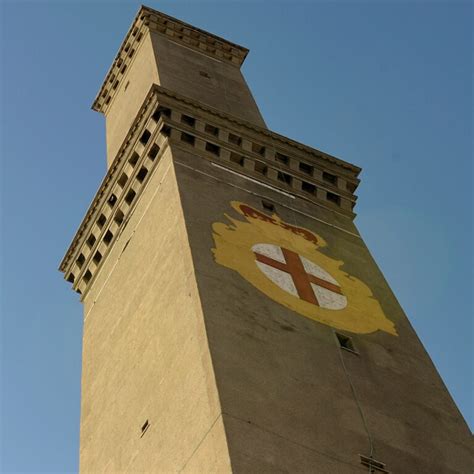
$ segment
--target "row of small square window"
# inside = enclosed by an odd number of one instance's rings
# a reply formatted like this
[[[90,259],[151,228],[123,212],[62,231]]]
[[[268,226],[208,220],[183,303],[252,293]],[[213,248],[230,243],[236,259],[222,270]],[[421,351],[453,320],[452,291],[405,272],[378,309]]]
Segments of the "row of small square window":
[[[109,93],[109,91],[111,92],[116,90],[119,84],[120,80],[121,79],[117,79],[112,85],[110,90],[106,88],[102,91],[102,96],[105,100],[105,105],[108,105],[110,102],[112,97]],[[123,63],[123,62],[120,58],[117,64],[117,66],[121,68],[120,69],[118,73],[119,74],[123,77],[127,68],[127,64]],[[111,75],[112,82],[115,77],[115,75]]]
[[[288,167],[290,166],[290,158],[286,155],[279,152],[275,152],[275,161],[281,165]],[[303,173],[308,175],[313,176],[314,171],[314,167],[307,163],[303,162],[299,162],[298,167],[299,171]],[[338,180],[337,176],[323,170],[322,174],[322,178],[324,181],[336,186]],[[263,156],[265,152],[265,148],[261,145],[257,145],[253,151],[256,151]]]
[[[228,137],[228,142],[234,145],[238,146],[242,146],[242,137],[229,132]],[[186,125],[194,128],[197,120],[193,117],[183,114],[181,116],[181,122]],[[204,132],[217,137],[219,134],[219,128],[212,125],[206,123],[204,127]]]
[[[171,111],[168,107],[159,106],[152,116],[156,123],[163,116],[171,118]],[[336,187],[338,183],[338,177],[330,172],[322,171],[322,180]],[[313,177],[314,170],[314,166],[301,161],[298,164],[299,171]],[[290,163],[290,157],[279,152],[275,152],[275,160],[280,164],[289,167]],[[196,118],[185,114],[181,114],[181,122],[190,127],[194,128],[196,124]],[[242,146],[242,137],[229,132],[228,137],[228,142],[239,147]],[[206,123],[204,129],[206,133],[216,137],[219,135],[219,128]],[[182,131],[181,140],[193,146],[195,142],[195,137],[188,133]],[[252,151],[262,156],[265,156],[265,147],[257,143],[252,143]],[[206,143],[206,150],[217,155],[219,154],[219,146],[210,143]],[[140,139],[142,144],[146,144],[151,134],[147,129]],[[346,186],[351,193],[355,192],[356,185],[347,181]],[[339,201],[339,195],[332,193],[328,194],[336,197],[328,199],[334,202]],[[166,126],[161,131],[166,135],[170,135],[170,129]],[[310,186],[305,186],[308,193],[311,185],[307,183]]]
[[[279,152],[275,152],[275,160],[280,164],[288,167],[290,163],[290,158],[287,156]],[[315,168],[311,165],[304,162],[299,162],[299,171],[312,176]],[[322,176],[323,180],[337,187],[337,176],[327,172],[323,171]],[[228,142],[237,146],[242,146],[242,137],[231,133],[228,133]],[[181,122],[191,127],[195,127],[196,122],[196,118],[183,114],[181,116]],[[265,156],[265,146],[256,143],[252,143],[252,151],[262,156]],[[206,123],[204,130],[205,132],[214,136],[218,136],[219,130],[217,127]],[[194,136],[187,134],[183,140],[190,144],[194,144]]]
[[[170,109],[163,107],[159,107],[152,116],[157,123],[162,115],[169,117],[171,113]],[[149,159],[153,162],[158,154],[160,149],[157,144],[153,144],[150,148],[147,155]],[[148,173],[146,166],[142,166],[135,177],[139,183],[143,183]],[[148,143],[151,137],[151,132],[147,129],[145,129],[139,139],[139,142],[144,145]],[[123,171],[116,183],[123,189],[130,178]],[[124,217],[123,213],[120,209],[115,212],[113,220],[119,226],[123,223]],[[140,157],[137,152],[133,152],[127,162],[134,168],[138,162]],[[124,199],[127,204],[131,205],[136,195],[134,190],[130,189]],[[113,240],[113,234],[109,228],[104,235],[103,241],[107,246]],[[99,229],[102,229],[106,223],[107,219],[105,215],[101,214],[96,222]],[[112,193],[108,198],[107,203],[110,208],[114,207],[118,199],[116,195]],[[85,256],[81,253],[76,261],[77,266],[81,269],[85,262]],[[86,242],[88,247],[92,248],[96,241],[95,235],[91,234]],[[97,264],[101,261],[102,255],[98,250],[91,259]],[[92,275],[88,269],[83,276],[85,283],[89,282]],[[73,284],[75,278],[72,272],[67,279]],[[168,129],[169,136],[169,127],[165,127]]]
[[[110,89],[105,88],[101,94],[102,98],[106,98],[105,102],[106,106],[111,100],[111,96],[108,97],[109,91],[115,91],[119,84],[120,80],[115,78],[120,74],[123,76],[127,68],[123,58],[118,58],[116,65],[119,70],[115,75],[115,73],[111,73],[108,81],[110,85]],[[136,50],[131,47],[131,43],[127,43],[124,49],[125,56],[131,58],[134,54]],[[144,34],[140,32],[138,35],[138,28],[135,28],[132,33],[132,37],[136,39],[139,43],[143,35]]]
[[[293,177],[289,174],[282,171],[277,171],[277,180],[278,180],[290,186],[292,186]],[[312,195],[316,195],[317,189],[315,185],[311,183],[305,181],[301,181],[301,190]],[[266,176],[268,171],[268,166],[261,162],[256,161],[254,166],[254,170],[259,173]],[[331,202],[339,206],[340,206],[340,196],[334,193],[327,191],[326,194],[326,199]],[[244,166],[244,158],[234,154],[231,154],[230,160],[235,163],[241,165],[239,166]]]
[[[116,211],[113,221],[119,226],[123,223],[125,215],[120,209]],[[102,241],[108,246],[112,240],[114,235],[109,228],[104,235]],[[98,250],[93,254],[92,260],[95,264],[99,264],[103,257],[101,252]],[[86,259],[82,252],[75,262],[80,270],[83,266]],[[91,234],[87,240],[86,243],[89,248],[93,247],[96,241],[95,235]],[[88,269],[83,276],[84,281],[86,284],[91,280],[92,274],[90,270]],[[97,221],[99,228],[103,227],[106,221],[106,218],[102,213]],[[129,198],[130,204],[133,200],[136,193],[132,190],[127,196]],[[67,279],[73,284],[75,278],[72,272]],[[109,205],[114,200],[109,200]]]
[[[163,107],[159,107],[152,117],[157,122],[162,115],[169,117],[171,116],[171,110]],[[205,146],[205,150],[219,157],[220,154],[220,147],[210,142],[206,142]],[[279,170],[277,174],[277,179],[289,185],[292,183],[292,176]],[[195,136],[182,131],[181,136],[182,141],[192,146],[195,146]],[[313,195],[316,194],[316,187],[314,184],[302,181],[302,190]],[[196,118],[183,114],[181,116],[181,122],[191,127],[195,127]],[[327,172],[323,172],[323,179],[333,185],[337,185],[337,176],[331,174]],[[340,205],[340,196],[327,191],[326,196],[327,200],[337,205]],[[300,161],[299,166],[300,171],[312,175],[314,168],[310,165]],[[217,137],[220,129],[209,124],[205,124],[205,132]],[[254,170],[260,173],[266,175],[268,167],[263,163],[256,161]],[[289,157],[277,152],[275,157],[277,161],[288,166],[289,164]],[[230,160],[242,166],[244,165],[244,157],[232,153]],[[229,141],[239,146],[242,144],[242,138],[236,135],[229,133]],[[253,151],[263,155],[265,151],[264,147],[253,143]],[[139,141],[146,144],[151,134],[146,129]],[[165,127],[164,131],[167,136],[170,132],[169,127]]]
[[[299,162],[299,171],[312,176],[314,171],[314,166],[304,162]],[[337,176],[323,170],[322,177],[323,180],[337,187]],[[171,115],[171,110],[163,107],[159,107],[153,116],[154,120],[158,121],[162,114],[170,118]],[[280,164],[287,166],[290,164],[290,158],[287,156],[279,152],[275,152],[275,160]],[[181,122],[186,125],[194,128],[197,120],[193,117],[185,114],[181,114]],[[228,142],[237,146],[242,146],[242,137],[231,133],[228,133]],[[206,123],[204,129],[205,132],[209,134],[217,137],[219,133],[219,128]],[[265,155],[265,146],[256,143],[252,143],[252,151],[263,156]],[[183,134],[182,140],[190,144],[194,144],[194,136],[184,133]]]
[[[143,183],[148,173],[148,169],[144,166],[142,166],[135,177],[139,183]],[[122,210],[118,209],[115,213],[113,220],[119,227],[123,223],[125,216]],[[153,144],[147,155],[151,161],[154,161],[159,151],[158,145]],[[131,205],[137,193],[132,189],[130,189],[123,200],[129,205]],[[130,178],[123,172],[116,183],[123,189]],[[113,238],[113,234],[110,229],[106,231],[102,240],[108,246]],[[128,161],[133,168],[139,160],[139,154],[134,151]],[[112,193],[109,197],[107,201],[108,206],[113,209],[118,199],[116,195]],[[96,222],[99,229],[103,228],[107,221],[106,215],[101,214]],[[91,234],[87,240],[86,243],[89,248],[93,247],[96,241],[95,235]],[[85,261],[85,256],[81,253],[76,261],[77,266],[81,269]],[[102,258],[102,254],[97,250],[92,259],[94,263],[98,264]],[[90,270],[87,270],[83,277],[86,285],[92,276]],[[74,282],[74,275],[71,273],[67,279],[72,283]],[[150,137],[148,135],[147,142]]]
[[[285,173],[282,171],[277,171],[277,179],[282,182],[290,186],[292,185],[293,177],[289,174]],[[258,161],[254,161],[254,170],[262,175],[266,176],[268,171],[268,167],[265,163]],[[305,192],[314,195],[316,194],[316,187],[314,184],[304,181],[302,181],[301,189]],[[217,156],[220,156],[220,147],[210,142],[205,142],[205,150]],[[232,152],[230,155],[230,161],[243,167],[245,162],[245,157]],[[195,137],[192,135],[185,132],[181,132],[181,140],[189,145],[194,146],[195,142]],[[326,192],[326,199],[331,202],[340,206],[340,196],[330,192]]]

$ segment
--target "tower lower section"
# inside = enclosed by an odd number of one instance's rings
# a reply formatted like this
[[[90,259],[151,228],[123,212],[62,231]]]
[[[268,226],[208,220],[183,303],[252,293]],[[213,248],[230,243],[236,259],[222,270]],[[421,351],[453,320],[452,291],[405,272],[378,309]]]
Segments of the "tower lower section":
[[[171,153],[169,147],[155,158],[161,162],[150,173],[146,188],[137,200],[134,212],[123,226],[90,290],[84,298],[85,321],[84,328],[81,423],[80,471],[84,473],[99,472],[230,472],[230,462],[219,400],[190,250]]]

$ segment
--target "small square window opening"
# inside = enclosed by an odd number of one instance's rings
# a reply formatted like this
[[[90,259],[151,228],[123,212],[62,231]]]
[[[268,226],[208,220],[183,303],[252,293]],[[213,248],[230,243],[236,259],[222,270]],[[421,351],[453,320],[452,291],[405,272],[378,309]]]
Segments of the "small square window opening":
[[[352,352],[357,353],[353,343],[352,338],[343,334],[339,333],[336,332],[335,334],[340,347],[342,349]]]
[[[104,243],[108,244],[112,241],[113,237],[113,235],[111,231],[109,229],[105,234],[103,239]]]
[[[103,228],[103,227],[106,222],[106,218],[102,213],[97,220],[97,226],[98,224],[99,228]]]
[[[303,162],[300,162],[299,165],[299,170],[304,173],[311,175],[313,174],[313,166]]]
[[[283,182],[289,185],[291,185],[292,179],[291,175],[282,172],[278,172],[277,177],[278,180]]]
[[[268,168],[263,162],[257,161],[256,161],[254,166],[254,170],[259,173],[263,175],[266,175],[268,170]]]
[[[153,144],[148,153],[148,156],[152,162],[155,159],[160,149],[158,145],[154,144]]]
[[[96,238],[92,233],[87,240],[87,245],[91,248],[94,244],[96,240]]]
[[[141,183],[143,182],[148,172],[148,170],[146,167],[142,167],[137,174],[136,179]]]
[[[306,192],[311,194],[315,194],[316,190],[316,186],[314,184],[303,181],[302,184],[302,190]]]
[[[228,138],[229,143],[233,144],[237,146],[241,146],[242,144],[242,139],[241,137],[231,133],[229,133]]]
[[[125,202],[130,205],[133,201],[136,195],[136,193],[135,191],[131,189],[127,194],[125,198]]]
[[[168,126],[166,125],[162,127],[161,132],[165,137],[169,137],[171,134],[171,128]]]
[[[279,163],[284,165],[287,166],[289,165],[289,157],[280,153],[276,152],[275,155],[275,160]]]
[[[212,135],[217,136],[219,132],[219,130],[218,128],[214,126],[209,124],[205,124],[205,132]]]
[[[261,201],[263,209],[270,212],[275,212],[275,208],[274,204],[268,201],[264,200]]]
[[[196,121],[193,117],[183,114],[181,116],[181,122],[191,127],[194,127]]]
[[[182,141],[192,146],[194,146],[195,142],[195,137],[192,135],[185,132],[182,132],[181,135],[181,141]]]
[[[119,208],[116,213],[114,217],[114,221],[120,226],[122,223],[124,219],[124,214]]]
[[[115,194],[111,194],[107,202],[108,202],[109,207],[113,207],[117,201],[117,196]]]
[[[207,142],[206,143],[205,149],[209,152],[218,156],[219,156],[220,151],[220,147],[214,144]]]
[[[340,206],[340,196],[336,194],[329,192],[327,192],[326,196],[327,200],[339,206]]]
[[[323,174],[322,176],[324,181],[325,181],[334,185],[337,185],[337,176],[327,172],[323,172]]]
[[[244,157],[240,155],[233,153],[231,153],[230,157],[230,161],[237,164],[241,166],[244,166]]]
[[[124,187],[128,179],[128,176],[124,173],[123,172],[118,181],[119,186],[122,188]]]
[[[82,254],[81,253],[76,261],[77,264],[79,268],[83,268],[82,267],[85,261],[85,256]]]
[[[102,257],[102,254],[98,251],[94,254],[93,261],[97,264],[101,261]]]
[[[146,145],[149,140],[151,136],[151,132],[150,131],[146,129],[141,136],[139,141],[144,145]]]
[[[134,152],[133,153],[129,159],[128,162],[132,165],[130,166],[135,166],[139,159],[139,157],[138,153]]]
[[[254,143],[252,143],[252,151],[259,154],[259,155],[264,156],[265,154],[265,147],[262,145]]]

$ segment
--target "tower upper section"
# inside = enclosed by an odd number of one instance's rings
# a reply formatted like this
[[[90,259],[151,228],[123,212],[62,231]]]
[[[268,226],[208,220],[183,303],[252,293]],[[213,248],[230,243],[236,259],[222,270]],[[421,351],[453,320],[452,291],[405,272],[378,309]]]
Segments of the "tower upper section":
[[[151,176],[168,149],[173,149],[173,158],[182,153],[191,153],[194,158],[211,164],[207,174],[225,170],[231,175],[246,179],[248,183],[257,183],[266,189],[271,189],[304,206],[313,205],[329,224],[356,234],[352,223],[361,168],[273,132],[267,128],[239,69],[248,51],[241,47],[143,6],[128,33],[93,105],[93,109],[105,113],[107,129],[108,171],[60,266],[75,289],[85,297],[111,250],[134,212]]]
[[[112,163],[130,128],[135,117],[151,87],[156,84],[257,126],[267,128],[240,69],[249,50],[150,8],[142,6],[128,32],[93,104],[92,108],[105,114],[106,120],[107,157],[108,167]]]

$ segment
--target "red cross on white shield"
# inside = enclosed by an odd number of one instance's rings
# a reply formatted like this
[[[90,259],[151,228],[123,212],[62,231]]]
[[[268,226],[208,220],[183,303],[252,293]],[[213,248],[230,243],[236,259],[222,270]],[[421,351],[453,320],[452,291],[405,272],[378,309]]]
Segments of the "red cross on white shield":
[[[343,294],[339,284],[329,273],[313,262],[291,250],[271,244],[258,243],[252,247],[256,259],[256,263],[260,270],[274,283],[284,290],[303,300],[325,309],[340,310],[347,306],[347,299]]]

